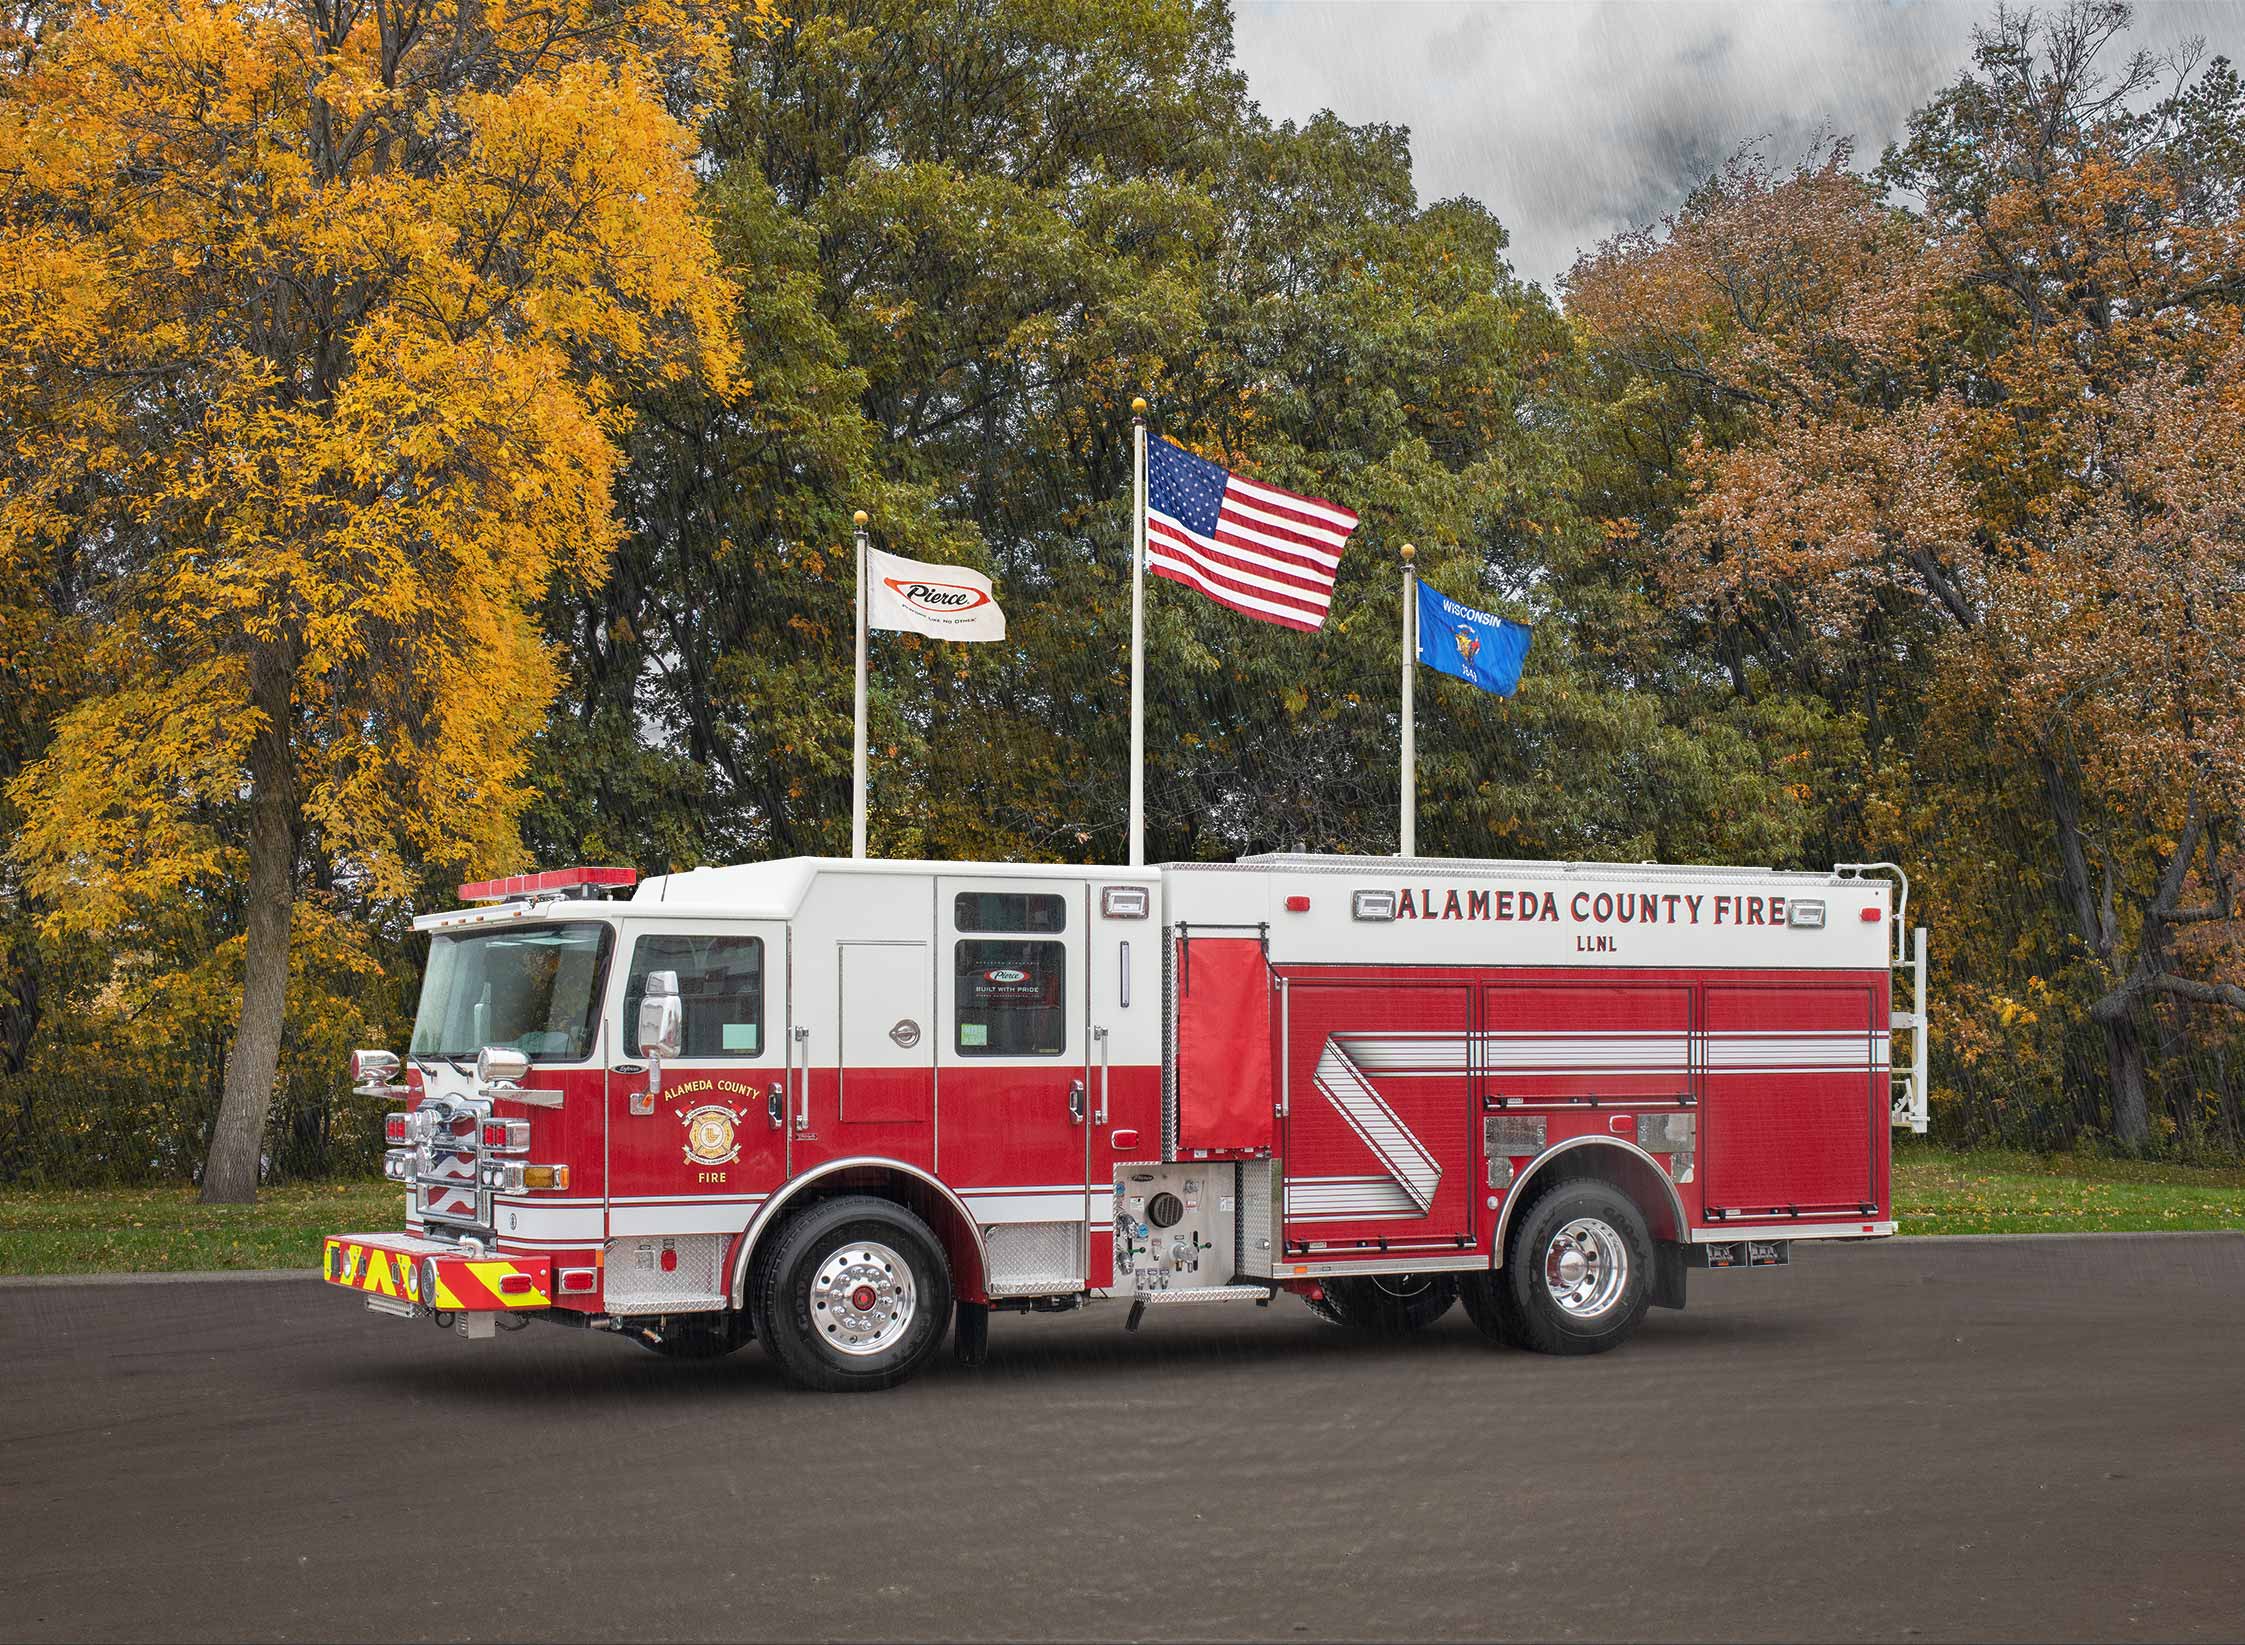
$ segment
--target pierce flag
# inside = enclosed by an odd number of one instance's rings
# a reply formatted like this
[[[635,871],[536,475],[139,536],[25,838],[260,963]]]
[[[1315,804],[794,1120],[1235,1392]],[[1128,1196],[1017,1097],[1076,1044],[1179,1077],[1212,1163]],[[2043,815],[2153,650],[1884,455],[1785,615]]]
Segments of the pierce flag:
[[[1006,633],[1005,619],[987,577],[968,568],[917,562],[867,547],[866,551],[867,621],[871,628],[917,633],[944,640],[973,642],[1002,641]]]

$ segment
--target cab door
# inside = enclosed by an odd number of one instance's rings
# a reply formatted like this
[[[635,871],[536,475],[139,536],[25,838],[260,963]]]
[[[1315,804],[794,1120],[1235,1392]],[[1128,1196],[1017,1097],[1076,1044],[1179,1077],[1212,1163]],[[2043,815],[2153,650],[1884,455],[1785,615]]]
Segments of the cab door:
[[[630,918],[620,922],[619,986],[607,1080],[609,1236],[735,1234],[788,1175],[787,1036],[789,1023],[787,931],[783,923],[700,919]],[[661,1062],[659,1090],[636,1041],[638,1015],[651,973],[673,972],[683,1010],[682,1053]]]
[[[1087,885],[1081,881],[993,877],[943,877],[937,894],[939,1172],[964,1198],[985,1232],[992,1295],[1052,1294],[1082,1289],[1087,1271],[1088,1149],[1092,1114],[1086,1003]]]

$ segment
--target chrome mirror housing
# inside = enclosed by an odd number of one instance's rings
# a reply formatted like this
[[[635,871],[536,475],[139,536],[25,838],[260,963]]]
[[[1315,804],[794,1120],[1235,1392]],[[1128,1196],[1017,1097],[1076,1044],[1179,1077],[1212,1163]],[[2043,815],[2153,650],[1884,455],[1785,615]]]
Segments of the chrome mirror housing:
[[[407,1094],[405,1088],[394,1083],[401,1067],[401,1061],[397,1054],[381,1049],[357,1049],[352,1053],[351,1068],[354,1095],[393,1099]]]
[[[527,1054],[512,1048],[500,1046],[485,1046],[478,1054],[476,1062],[477,1084],[487,1086],[518,1081],[530,1072],[531,1060]]]
[[[401,1065],[398,1054],[378,1049],[356,1049],[352,1054],[352,1074],[354,1083],[387,1083],[394,1079]]]
[[[638,1052],[649,1061],[649,1093],[660,1091],[661,1060],[681,1055],[683,1040],[683,1006],[675,970],[651,971],[646,978],[637,1021]]]

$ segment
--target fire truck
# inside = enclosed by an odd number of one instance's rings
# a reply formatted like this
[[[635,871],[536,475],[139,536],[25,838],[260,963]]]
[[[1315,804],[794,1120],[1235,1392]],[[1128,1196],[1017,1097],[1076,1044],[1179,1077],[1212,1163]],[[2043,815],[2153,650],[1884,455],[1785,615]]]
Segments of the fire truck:
[[[1165,1306],[1269,1303],[1290,1292],[1343,1332],[1387,1336],[1425,1328],[1458,1303],[1488,1340],[1550,1353],[1596,1353],[1623,1343],[1650,1307],[1681,1308],[1692,1271],[1783,1267],[1797,1242],[1891,1235],[1889,1127],[1925,1125],[1925,931],[1907,929],[1908,881],[1889,863],[1827,871],[1291,855],[1134,869],[800,858],[639,878],[629,869],[582,867],[462,886],[463,908],[420,918],[432,946],[409,1047],[356,1053],[357,1090],[388,1101],[386,1172],[405,1192],[404,1230],[326,1238],[323,1277],[380,1312],[484,1338],[537,1320],[618,1334],[668,1357],[711,1358],[759,1340],[789,1380],[825,1391],[889,1388],[926,1364],[948,1334],[961,1361],[982,1361],[992,1314],[1121,1304],[1128,1328]]]

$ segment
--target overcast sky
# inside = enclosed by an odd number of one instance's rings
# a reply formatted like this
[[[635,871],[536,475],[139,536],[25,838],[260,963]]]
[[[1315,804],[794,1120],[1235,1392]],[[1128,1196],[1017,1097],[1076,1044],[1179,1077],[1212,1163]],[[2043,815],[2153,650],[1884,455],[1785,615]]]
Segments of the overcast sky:
[[[1973,28],[1994,6],[1950,0],[1247,0],[1235,0],[1238,59],[1266,113],[1296,120],[1328,108],[1351,122],[1382,121],[1409,125],[1421,200],[1468,193],[1490,207],[1510,231],[1515,268],[1547,286],[1601,236],[1662,215],[1741,142],[1767,136],[1778,159],[1793,159],[1820,128],[1858,137],[1858,165],[1872,165],[1915,107],[1966,65]],[[2138,6],[2137,41],[2155,50],[2200,35],[2211,50],[2245,62],[2245,4],[2238,0],[2159,0]]]

